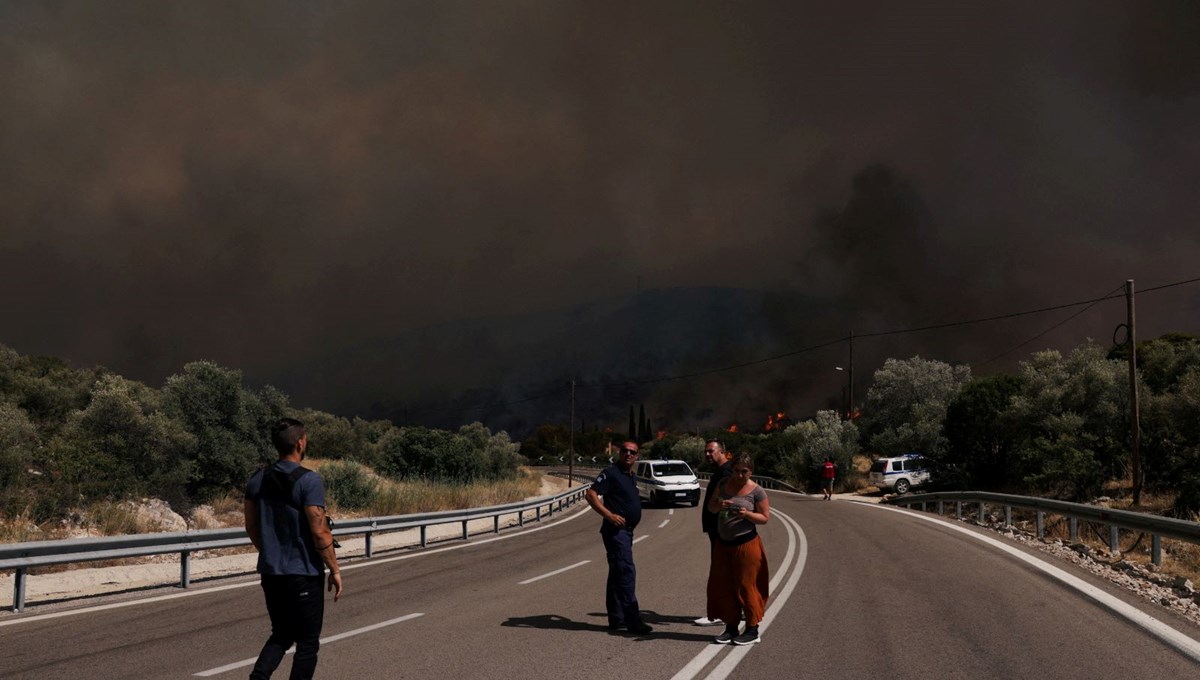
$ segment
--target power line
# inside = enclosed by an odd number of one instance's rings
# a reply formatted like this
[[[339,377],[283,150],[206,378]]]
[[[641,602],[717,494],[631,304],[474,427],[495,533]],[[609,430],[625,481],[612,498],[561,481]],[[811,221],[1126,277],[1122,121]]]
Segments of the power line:
[[[1045,307],[979,318],[915,327],[854,334],[854,338],[881,337],[960,327],[1084,306],[1081,310],[1011,349],[986,361],[982,365],[992,362],[1030,343],[1082,314],[1100,302],[1124,297],[1124,295],[1109,293],[1101,297]],[[592,384],[577,382],[576,388],[599,388],[640,386],[710,375],[768,363],[818,350],[848,341],[849,336],[845,336],[768,357],[700,371],[617,382]],[[438,409],[432,407],[416,409],[424,413],[469,413],[525,403],[563,394],[564,388],[519,399],[494,402],[483,406],[459,408],[449,406]],[[1138,293],[1144,294],[1189,284],[1200,282],[1200,277],[1188,279],[1143,289]],[[1125,284],[1113,290],[1121,290]]]
[[[985,366],[1036,340],[1086,312],[1092,308],[1101,301],[1111,299],[1112,293],[1124,289],[1124,283],[1116,288],[1085,307],[1027,340],[987,360],[980,363],[979,366]]]

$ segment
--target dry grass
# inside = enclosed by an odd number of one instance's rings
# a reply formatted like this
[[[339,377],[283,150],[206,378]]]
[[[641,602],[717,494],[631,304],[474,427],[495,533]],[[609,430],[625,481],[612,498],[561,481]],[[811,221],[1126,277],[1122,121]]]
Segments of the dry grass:
[[[38,525],[31,520],[26,511],[13,518],[0,518],[0,543],[14,543],[45,540],[53,540],[67,537],[67,531],[61,526],[53,522],[48,522]]]
[[[369,508],[354,512],[343,512],[331,503],[330,513],[345,516],[386,516],[460,509],[501,504],[522,500],[538,494],[541,484],[541,473],[523,470],[518,478],[511,480],[465,484],[446,484],[427,482],[397,482],[378,477],[377,493]]]

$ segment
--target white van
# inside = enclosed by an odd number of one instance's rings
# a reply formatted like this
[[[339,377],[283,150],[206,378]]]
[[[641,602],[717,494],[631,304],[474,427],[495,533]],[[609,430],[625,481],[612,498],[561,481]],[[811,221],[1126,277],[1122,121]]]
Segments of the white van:
[[[681,460],[650,460],[637,462],[636,481],[640,497],[651,505],[686,502],[693,506],[697,506],[700,498],[700,486],[696,476],[688,464]]]
[[[919,454],[911,453],[903,456],[887,458],[880,458],[873,463],[868,474],[868,482],[883,491],[891,489],[900,494],[907,493],[911,488],[925,484],[930,480],[930,474],[926,468],[924,460]]]

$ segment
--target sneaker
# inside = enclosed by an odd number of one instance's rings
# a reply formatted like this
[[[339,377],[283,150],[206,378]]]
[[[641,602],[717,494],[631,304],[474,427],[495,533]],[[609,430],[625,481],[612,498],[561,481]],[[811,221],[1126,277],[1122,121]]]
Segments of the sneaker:
[[[707,617],[701,617],[694,620],[694,625],[701,626],[711,626],[720,625],[724,622],[718,619],[711,619]]]
[[[719,644],[728,644],[738,637],[738,631],[736,627],[727,627],[723,633],[714,638],[714,643]]]
[[[748,627],[744,633],[733,638],[731,642],[735,645],[747,645],[759,643],[761,640],[757,627]]]
[[[627,628],[629,632],[640,635],[649,635],[653,630],[649,625],[640,621],[628,625]]]

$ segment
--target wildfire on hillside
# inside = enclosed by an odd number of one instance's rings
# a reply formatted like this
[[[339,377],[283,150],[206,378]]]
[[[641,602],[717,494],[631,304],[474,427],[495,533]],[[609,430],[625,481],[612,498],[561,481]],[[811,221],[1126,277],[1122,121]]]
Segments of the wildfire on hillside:
[[[769,415],[767,420],[763,428],[763,432],[768,432],[779,431],[785,428],[789,421],[785,412],[780,411]]]
[[[740,431],[739,427],[737,423],[732,423],[726,430],[731,433],[736,433]]]
[[[658,430],[656,433],[656,441],[660,441],[664,439],[667,434],[667,430]]]

